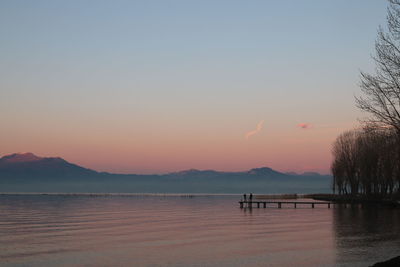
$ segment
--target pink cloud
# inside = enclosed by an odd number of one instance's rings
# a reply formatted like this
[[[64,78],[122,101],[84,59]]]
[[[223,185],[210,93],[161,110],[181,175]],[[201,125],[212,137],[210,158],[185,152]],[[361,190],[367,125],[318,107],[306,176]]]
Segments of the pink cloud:
[[[299,123],[301,124],[297,124],[297,128],[298,127],[302,129],[309,129],[313,127],[311,124],[307,123]]]
[[[264,120],[263,120],[261,121],[260,121],[257,125],[255,130],[247,132],[245,135],[245,138],[246,140],[253,135],[254,135],[261,131],[264,123]]]

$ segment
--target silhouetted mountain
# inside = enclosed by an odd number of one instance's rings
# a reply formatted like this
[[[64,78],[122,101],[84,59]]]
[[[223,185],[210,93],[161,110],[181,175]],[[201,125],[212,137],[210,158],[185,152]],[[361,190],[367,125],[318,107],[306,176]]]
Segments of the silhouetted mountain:
[[[262,176],[286,176],[286,174],[276,171],[268,167],[263,167],[261,168],[256,168],[252,169],[246,173],[253,175]]]
[[[312,173],[300,175],[294,175],[279,172],[267,167],[257,168],[242,172],[223,172],[212,170],[199,170],[193,169],[160,175],[114,174],[94,171],[68,162],[61,158],[55,157],[42,158],[30,153],[21,153],[4,156],[0,160],[0,192],[99,192],[176,193],[240,193],[244,192],[263,193],[321,193],[330,192],[331,177]]]
[[[72,176],[84,177],[90,175],[97,175],[98,172],[78,166],[79,165],[72,164],[58,157],[44,157],[46,158],[39,157],[31,153],[16,153],[0,158],[0,177],[4,178],[8,177],[13,178],[31,177],[52,178],[56,179],[61,177]]]
[[[0,165],[11,164],[15,163],[28,162],[37,161],[43,159],[43,158],[37,156],[32,153],[13,153],[15,154],[7,155],[5,156],[0,159]]]

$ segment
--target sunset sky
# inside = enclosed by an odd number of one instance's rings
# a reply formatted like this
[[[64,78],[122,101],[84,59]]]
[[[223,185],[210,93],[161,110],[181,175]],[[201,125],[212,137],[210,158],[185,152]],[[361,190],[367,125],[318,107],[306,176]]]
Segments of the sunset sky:
[[[0,1],[0,156],[16,152],[32,152],[40,156],[59,156],[69,161],[95,170],[124,173],[162,173],[192,168],[236,171],[265,166],[281,171],[316,171],[328,174],[331,160],[331,144],[339,133],[358,124],[357,119],[364,116],[355,108],[354,95],[358,95],[359,71],[373,71],[374,65],[370,57],[373,53],[378,25],[385,25],[387,2],[377,0],[225,1],[23,1]]]

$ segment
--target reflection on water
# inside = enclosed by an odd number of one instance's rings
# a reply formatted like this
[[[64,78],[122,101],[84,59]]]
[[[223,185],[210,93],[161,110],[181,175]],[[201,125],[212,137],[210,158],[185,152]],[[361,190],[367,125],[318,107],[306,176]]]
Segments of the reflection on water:
[[[337,258],[339,263],[347,263],[353,266],[357,264],[361,266],[367,266],[374,262],[381,261],[400,255],[400,212],[391,208],[379,207],[366,207],[354,206],[345,208],[343,207],[334,209],[334,229],[337,251]]]
[[[149,197],[26,196],[0,196],[0,262],[2,266],[17,266],[21,265],[38,266],[229,266],[367,266],[372,263],[396,255],[400,242],[398,221],[400,213],[396,210],[335,208],[329,209],[323,206],[313,209],[306,207],[295,209],[288,207],[282,209],[268,208],[239,209],[236,196],[217,196],[188,198],[155,196]]]

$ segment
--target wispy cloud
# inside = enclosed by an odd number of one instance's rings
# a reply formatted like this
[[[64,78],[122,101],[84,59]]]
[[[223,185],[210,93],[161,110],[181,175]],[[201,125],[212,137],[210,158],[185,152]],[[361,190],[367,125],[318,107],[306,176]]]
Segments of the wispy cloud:
[[[313,127],[313,125],[308,123],[299,123],[301,124],[297,124],[297,127],[304,129],[309,129]]]
[[[263,120],[261,121],[260,121],[257,125],[255,130],[250,131],[245,134],[245,139],[247,140],[252,136],[258,133],[262,130],[264,122],[264,120]]]

